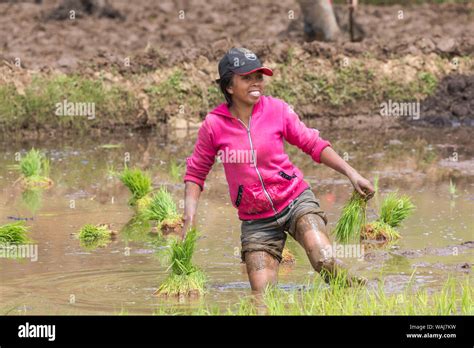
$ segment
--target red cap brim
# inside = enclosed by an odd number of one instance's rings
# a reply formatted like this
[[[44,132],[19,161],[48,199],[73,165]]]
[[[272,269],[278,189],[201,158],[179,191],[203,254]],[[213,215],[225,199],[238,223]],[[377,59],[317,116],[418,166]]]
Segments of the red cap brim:
[[[259,68],[258,68],[242,74],[237,74],[241,76],[242,76],[250,74],[257,71],[261,71],[264,75],[271,76],[273,76],[273,71],[269,68],[265,67],[261,67]]]

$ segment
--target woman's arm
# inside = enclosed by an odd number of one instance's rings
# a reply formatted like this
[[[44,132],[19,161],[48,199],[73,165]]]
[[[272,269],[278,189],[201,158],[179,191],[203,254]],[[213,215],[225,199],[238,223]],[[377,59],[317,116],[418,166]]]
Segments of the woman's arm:
[[[347,176],[353,185],[356,190],[363,196],[369,199],[373,197],[375,191],[372,185],[368,180],[363,177],[334,151],[332,147],[328,146],[323,149],[320,156],[321,162],[327,166]]]

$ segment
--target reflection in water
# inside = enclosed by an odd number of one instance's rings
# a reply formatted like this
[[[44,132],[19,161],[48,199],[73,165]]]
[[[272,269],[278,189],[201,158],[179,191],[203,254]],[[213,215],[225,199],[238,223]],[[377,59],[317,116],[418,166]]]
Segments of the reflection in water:
[[[43,190],[40,188],[33,188],[31,189],[27,189],[23,191],[21,195],[22,201],[25,206],[32,214],[34,214],[40,209],[42,204]]]
[[[182,212],[183,184],[176,177],[185,158],[191,154],[196,136],[196,130],[181,137],[168,130],[158,134],[143,133],[120,137],[121,147],[100,146],[117,142],[116,137],[49,139],[41,143],[26,143],[14,139],[1,145],[4,155],[0,160],[0,219],[2,224],[9,222],[7,216],[28,216],[33,213],[35,217],[31,224],[31,236],[39,246],[38,262],[0,259],[1,295],[0,312],[12,314],[83,314],[156,313],[177,305],[182,310],[197,308],[201,302],[224,309],[250,293],[247,277],[237,252],[240,248],[240,222],[231,204],[222,164],[216,163],[208,176],[198,210],[197,225],[203,237],[197,242],[194,262],[204,270],[209,279],[208,293],[203,299],[177,304],[175,300],[161,301],[151,295],[166,276],[166,242],[153,233],[153,225],[133,218],[133,211],[127,204],[129,192],[117,179],[108,175],[109,167],[122,168],[125,156],[130,156],[129,165],[149,170],[152,175],[154,188],[165,184]],[[472,160],[473,151],[468,130],[393,130],[363,131],[321,130],[340,154],[347,153],[350,164],[370,179],[378,177],[379,192],[383,195],[396,189],[412,197],[417,210],[400,229],[401,239],[396,243],[397,251],[444,247],[473,239],[474,219],[473,215],[474,193]],[[463,250],[457,255],[419,255],[409,258],[390,249],[383,257],[361,261],[349,259],[346,263],[351,265],[354,271],[370,279],[384,275],[387,291],[398,291],[406,285],[417,263],[423,262],[423,267],[415,268],[414,281],[422,286],[437,287],[449,273],[459,276],[464,273],[456,271],[456,265],[472,261],[472,248]],[[294,147],[288,147],[290,159],[302,170],[328,216],[330,231],[334,228],[342,206],[352,192],[349,181],[329,168],[313,163],[309,157]],[[18,174],[8,169],[16,152],[34,146],[50,154],[52,178],[56,184],[48,191],[16,191],[11,187]],[[74,235],[83,225],[88,224],[112,224],[119,233],[117,239],[104,248],[84,252]],[[292,289],[305,286],[316,277],[302,249],[290,240],[297,261],[288,271],[281,267],[279,275],[280,287]],[[369,203],[369,212],[378,212],[380,203],[375,199]],[[456,197],[450,193],[450,178],[456,183]],[[453,167],[449,159],[455,151],[459,160]],[[446,268],[432,265],[446,263]]]

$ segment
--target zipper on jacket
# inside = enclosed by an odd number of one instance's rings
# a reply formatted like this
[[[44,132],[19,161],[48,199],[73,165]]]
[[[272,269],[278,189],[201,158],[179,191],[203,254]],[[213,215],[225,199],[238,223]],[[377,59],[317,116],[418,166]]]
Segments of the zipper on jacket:
[[[277,211],[274,206],[273,202],[264,185],[263,180],[257,167],[254,155],[253,145],[250,132],[251,122],[251,116],[250,114],[249,121],[249,127],[246,127],[246,126],[242,120],[238,119],[243,125],[246,129],[250,144],[252,157],[253,162],[258,176],[265,194],[270,203],[275,214],[276,216],[277,212]]]

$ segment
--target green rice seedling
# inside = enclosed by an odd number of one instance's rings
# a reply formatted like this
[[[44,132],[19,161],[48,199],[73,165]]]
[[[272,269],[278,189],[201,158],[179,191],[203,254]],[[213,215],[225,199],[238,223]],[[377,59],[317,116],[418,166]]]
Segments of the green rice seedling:
[[[192,259],[198,234],[196,229],[192,228],[187,234],[184,240],[174,239],[169,247],[169,254],[170,264],[168,268],[171,272],[155,293],[155,295],[174,296],[192,296],[204,294],[204,287],[206,278],[203,272],[192,263]]]
[[[52,185],[52,180],[49,178],[50,166],[49,160],[39,151],[33,148],[20,160],[19,169],[22,175],[19,179],[24,187],[28,188],[37,187],[48,187]]]
[[[180,235],[183,224],[182,216],[177,212],[177,208],[170,193],[167,190],[163,185],[160,189],[151,196],[150,202],[143,211],[142,216],[149,220],[153,220],[158,222],[158,226],[163,236],[172,233]]]
[[[28,227],[26,226],[24,221],[17,221],[19,222],[11,223],[0,226],[0,245],[15,245],[26,244],[31,242],[30,238],[27,235],[28,231]]]
[[[474,308],[471,301],[474,292],[474,288],[469,283],[469,278],[463,281],[451,278],[446,281],[442,287],[429,295],[425,288],[414,291],[409,285],[402,292],[387,293],[383,281],[378,285],[376,289],[359,286],[346,288],[343,279],[337,279],[328,287],[324,285],[319,277],[314,279],[312,287],[308,289],[287,291],[274,287],[268,287],[263,294],[263,303],[264,309],[262,310],[262,302],[252,295],[240,298],[238,302],[228,307],[224,314],[231,315],[254,315],[258,314],[277,315],[408,315],[472,315]],[[208,315],[221,314],[217,307],[215,312],[199,309],[194,314]]]
[[[131,199],[128,201],[131,206],[141,205],[139,206],[146,206],[146,202],[138,203],[138,200],[143,199],[152,191],[152,180],[148,173],[145,173],[138,168],[130,169],[126,166],[123,171],[119,174],[119,178],[124,185],[129,189],[132,195]]]
[[[123,147],[123,144],[119,143],[117,144],[106,144],[100,145],[100,148],[107,149],[114,149]]]
[[[457,193],[455,182],[454,184],[451,178],[450,181],[449,190],[451,197],[455,197],[456,195],[456,191]]]
[[[411,215],[415,207],[408,196],[404,195],[399,197],[397,192],[391,193],[383,200],[380,211],[380,216],[378,220],[383,222],[389,225],[394,228],[398,227],[407,217]]]
[[[173,181],[174,180],[175,182],[179,182],[182,176],[182,174],[184,166],[183,164],[178,164],[174,159],[170,161],[169,174]]]
[[[100,247],[105,247],[111,241],[111,237],[113,233],[108,227],[107,225],[99,225],[85,224],[79,231],[77,235],[80,241],[81,246],[87,249],[94,249]]]
[[[373,184],[375,192],[375,194],[378,194],[379,188],[379,175],[376,175],[374,178]]]
[[[355,190],[350,198],[343,208],[341,216],[338,221],[333,233],[337,241],[341,243],[347,243],[352,240],[359,239],[360,237],[360,232],[366,221],[366,200]]]

